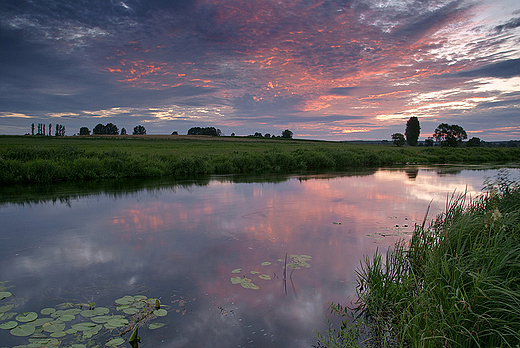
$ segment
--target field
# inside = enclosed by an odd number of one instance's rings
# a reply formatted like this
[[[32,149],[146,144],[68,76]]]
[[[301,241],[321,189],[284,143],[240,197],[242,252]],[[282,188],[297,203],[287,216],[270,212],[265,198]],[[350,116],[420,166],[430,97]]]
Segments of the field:
[[[301,173],[310,172],[342,171],[357,168],[372,168],[408,164],[495,164],[518,163],[520,159],[520,148],[463,148],[417,147],[398,147],[390,145],[357,145],[348,143],[285,139],[268,139],[232,137],[183,136],[90,136],[58,137],[24,136],[0,136],[0,183],[27,183],[130,178],[147,178],[158,177],[187,178],[200,175],[217,174]]]

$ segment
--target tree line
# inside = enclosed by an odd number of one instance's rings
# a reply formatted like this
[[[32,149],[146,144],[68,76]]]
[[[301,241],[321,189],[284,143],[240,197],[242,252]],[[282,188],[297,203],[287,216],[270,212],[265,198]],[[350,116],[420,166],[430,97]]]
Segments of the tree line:
[[[38,123],[36,126],[33,122],[31,125],[31,135],[48,136],[52,136],[52,124],[48,124],[48,132],[46,132],[47,126],[47,125],[43,123]],[[64,126],[60,124],[56,124],[55,127],[55,131],[54,136],[65,136],[65,126]]]
[[[452,125],[445,123],[441,123],[436,128],[432,136],[427,138],[423,143],[427,146],[434,146],[434,139],[441,146],[455,147],[460,146],[467,137],[466,131],[459,125]],[[413,146],[417,146],[421,127],[418,118],[413,115],[407,122],[405,132],[405,134],[397,133],[392,134],[392,140],[395,146],[402,146],[406,144]],[[481,146],[481,140],[476,137],[472,137],[466,144],[466,146],[472,147]]]

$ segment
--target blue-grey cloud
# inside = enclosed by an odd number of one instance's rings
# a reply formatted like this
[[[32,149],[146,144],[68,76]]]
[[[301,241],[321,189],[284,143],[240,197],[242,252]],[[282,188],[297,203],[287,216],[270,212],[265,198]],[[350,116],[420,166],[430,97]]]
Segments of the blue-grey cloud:
[[[454,74],[451,76],[460,77],[468,77],[475,78],[486,77],[507,78],[511,78],[516,76],[520,76],[520,58],[518,59],[511,59],[498,62],[486,65],[480,68],[471,70],[463,71]]]

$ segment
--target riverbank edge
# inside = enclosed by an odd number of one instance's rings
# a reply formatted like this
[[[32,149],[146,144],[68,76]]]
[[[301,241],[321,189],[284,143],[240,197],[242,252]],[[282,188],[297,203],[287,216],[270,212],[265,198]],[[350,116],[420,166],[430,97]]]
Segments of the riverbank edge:
[[[174,179],[184,179],[204,175],[254,174],[291,174],[317,172],[338,172],[359,168],[378,168],[411,164],[432,165],[455,164],[463,165],[520,163],[520,148],[453,148],[431,147],[397,147],[389,145],[357,145],[334,142],[319,142],[292,140],[268,140],[238,139],[214,141],[191,139],[173,140],[169,139],[83,138],[40,139],[29,137],[3,138],[0,147],[0,184],[25,183],[40,183],[118,179],[168,177]]]
[[[358,302],[351,308],[336,304],[330,304],[331,312],[344,318],[341,328],[337,329],[330,327],[324,335],[318,333],[318,347],[357,347],[362,346],[393,347],[517,347],[520,343],[520,217],[520,185],[510,180],[507,171],[501,171],[494,182],[486,182],[486,193],[472,199],[463,194],[450,197],[445,212],[435,218],[429,226],[421,225],[416,226],[410,243],[399,241],[385,254],[378,251],[371,257],[365,257],[357,270],[357,288]]]

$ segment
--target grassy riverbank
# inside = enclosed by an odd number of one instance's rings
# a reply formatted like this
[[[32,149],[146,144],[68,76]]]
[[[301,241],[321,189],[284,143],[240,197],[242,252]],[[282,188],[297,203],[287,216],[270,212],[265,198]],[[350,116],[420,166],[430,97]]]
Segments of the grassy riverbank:
[[[454,197],[443,215],[439,216],[430,226],[417,226],[409,247],[400,241],[384,256],[380,253],[364,260],[358,272],[358,307],[352,310],[336,305],[331,306],[332,311],[343,316],[351,314],[359,316],[355,324],[346,320],[342,329],[335,331],[331,329],[320,340],[319,347],[356,347],[361,340],[358,335],[360,331],[368,332],[370,346],[389,347],[519,347],[520,337],[520,186],[509,181],[507,175],[502,175],[490,189],[488,194],[467,202],[465,196]]]
[[[129,136],[49,137],[25,136],[0,136],[0,183],[41,183],[46,182],[132,178],[149,178],[158,177],[189,178],[197,175],[222,174],[297,173],[323,171],[341,171],[350,169],[399,165],[407,163],[430,164],[470,164],[519,162],[520,148],[451,148],[397,147],[389,145],[356,145],[347,143],[281,139],[263,139],[234,137],[174,136]]]

